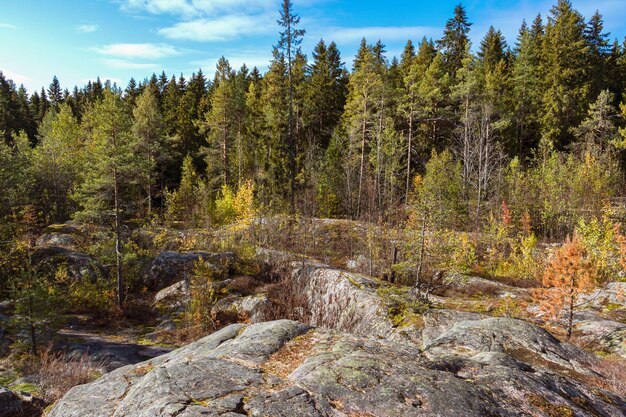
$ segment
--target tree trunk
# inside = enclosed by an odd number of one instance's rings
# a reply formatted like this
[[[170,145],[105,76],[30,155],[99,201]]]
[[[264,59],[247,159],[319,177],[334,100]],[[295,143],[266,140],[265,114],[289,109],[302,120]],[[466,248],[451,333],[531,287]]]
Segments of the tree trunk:
[[[119,175],[116,167],[114,170],[114,194],[115,216],[115,236],[116,266],[118,305],[122,310],[125,299],[122,265],[121,225],[121,217],[119,187]]]
[[[410,111],[409,122],[408,146],[407,155],[407,166],[405,198],[405,204],[408,204],[410,186],[411,166],[411,161],[412,139],[412,133],[413,118],[412,111]]]
[[[356,217],[359,218],[361,205],[362,187],[364,173],[365,159],[366,132],[366,125],[367,107],[367,98],[364,104],[362,131],[361,155],[360,159],[360,163],[359,184],[358,189],[357,208]]]
[[[31,342],[31,354],[36,356],[37,352],[37,347],[36,330],[35,325],[33,319],[33,301],[31,296],[28,296],[28,306],[29,322],[29,326]]]

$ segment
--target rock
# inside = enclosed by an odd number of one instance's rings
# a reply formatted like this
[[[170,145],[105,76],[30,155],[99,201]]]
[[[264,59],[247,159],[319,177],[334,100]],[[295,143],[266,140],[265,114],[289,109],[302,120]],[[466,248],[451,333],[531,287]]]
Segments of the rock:
[[[606,335],[601,339],[599,343],[602,348],[607,352],[616,354],[626,359],[626,327],[622,327],[621,329],[617,330]]]
[[[601,288],[596,290],[588,294],[581,294],[578,300],[578,304],[583,304],[588,308],[602,309],[606,307],[621,308],[626,308],[626,282],[612,282]]]
[[[212,309],[212,312],[219,322],[224,322],[231,318],[235,318],[240,321],[244,321],[252,323],[259,323],[265,320],[265,313],[271,303],[264,294],[257,294],[245,297],[233,296],[229,296],[218,301]]]
[[[400,326],[392,321],[389,313],[392,306],[392,299],[384,300],[377,291],[383,288],[383,284],[361,274],[351,273],[331,268],[327,266],[310,262],[304,263],[299,261],[292,263],[293,271],[293,277],[300,292],[305,295],[307,305],[304,309],[310,313],[310,322],[315,326],[325,327],[362,335],[403,340],[411,340],[419,344],[421,343],[421,329],[414,326]]]
[[[581,373],[588,373],[583,364],[593,361],[593,356],[571,345],[561,343],[549,333],[541,328],[526,321],[507,318],[492,318],[459,322],[426,345],[425,350],[426,354],[433,356],[455,355],[468,358],[483,352],[497,352],[506,354],[525,363],[539,364],[550,369],[564,369]]]
[[[575,312],[574,317],[574,329],[577,337],[585,343],[592,344],[598,341],[604,337],[621,329],[626,329],[626,324],[621,322],[605,318],[601,313],[593,310],[583,310],[585,311]]]
[[[250,325],[232,325],[183,348],[141,364],[118,369],[92,383],[72,388],[49,412],[48,417],[149,417],[242,416],[374,416],[397,417],[438,416],[442,417],[515,416],[589,416],[622,417],[626,415],[626,401],[603,389],[585,386],[574,372],[564,373],[559,369],[548,371],[508,354],[504,348],[512,334],[505,326],[522,331],[513,345],[541,347],[555,350],[564,362],[569,363],[580,353],[574,348],[564,347],[542,330],[528,324],[528,328],[509,320],[491,322],[487,320],[461,322],[432,342],[427,353],[423,353],[414,344],[353,335],[310,327],[286,320]],[[443,340],[451,341],[460,328],[472,329],[479,335],[466,344],[468,350],[452,348],[445,350]]]
[[[348,270],[353,271],[362,271],[366,270],[368,265],[367,259],[364,255],[360,255],[355,259],[351,259],[346,262],[346,266]]]
[[[6,388],[0,386],[0,417],[33,417],[41,415],[44,405],[43,401],[29,394],[20,392],[14,392]]]
[[[154,298],[154,303],[158,309],[160,305],[169,309],[186,305],[189,297],[189,286],[187,281],[183,280],[174,284],[159,291]]]
[[[42,246],[46,247],[51,246],[62,247],[68,249],[74,250],[77,248],[77,244],[75,240],[71,235],[60,233],[48,233],[39,237],[36,242],[36,246]]]
[[[63,266],[67,267],[68,276],[76,280],[88,279],[94,281],[107,276],[105,268],[93,257],[85,253],[73,251],[62,247],[55,246],[38,248],[34,253],[32,258],[35,265],[42,273],[55,274],[59,267]]]
[[[188,281],[193,271],[194,263],[201,259],[207,262],[217,275],[224,275],[230,272],[234,266],[236,256],[232,253],[185,252],[161,252],[153,261],[145,280],[146,287],[152,290],[160,290],[180,281],[184,280]]]
[[[424,328],[422,331],[422,346],[430,345],[431,342],[450,329],[457,323],[464,321],[474,321],[488,318],[488,316],[481,314],[454,310],[440,309],[432,309],[423,314]]]

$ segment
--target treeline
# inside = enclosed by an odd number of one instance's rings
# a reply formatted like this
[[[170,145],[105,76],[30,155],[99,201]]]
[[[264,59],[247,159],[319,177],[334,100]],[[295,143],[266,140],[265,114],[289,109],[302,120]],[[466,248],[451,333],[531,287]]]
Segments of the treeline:
[[[349,70],[344,63],[336,44],[320,40],[309,58],[297,47],[304,33],[289,1],[284,2],[280,20],[284,28],[266,74],[245,67],[233,69],[226,58],[219,59],[213,80],[207,80],[201,70],[189,77],[157,75],[138,83],[133,78],[125,89],[97,80],[80,89],[63,90],[56,76],[48,89],[30,94],[0,74],[0,131],[5,139],[0,146],[0,217],[21,216],[26,207],[40,223],[62,221],[76,215],[104,220],[161,215],[192,227],[216,221],[215,209],[225,198],[249,204],[253,189],[255,204],[273,212],[291,209],[305,215],[363,218],[374,221],[393,218],[403,204],[420,205],[439,226],[479,230],[505,201],[515,222],[527,221],[545,237],[563,237],[580,217],[596,215],[622,191],[626,114],[624,90],[626,81],[626,43],[610,42],[599,12],[587,20],[566,0],[560,0],[547,17],[523,23],[516,41],[509,45],[500,31],[492,27],[474,49],[468,37],[472,24],[459,4],[439,40],[408,41],[400,58],[388,59],[383,43],[370,44],[364,39]]]

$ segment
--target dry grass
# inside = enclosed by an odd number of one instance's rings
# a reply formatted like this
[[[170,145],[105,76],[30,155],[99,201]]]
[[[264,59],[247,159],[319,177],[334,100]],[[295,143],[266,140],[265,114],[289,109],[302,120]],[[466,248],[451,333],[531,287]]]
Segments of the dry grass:
[[[608,358],[600,358],[590,365],[590,369],[604,377],[598,379],[597,383],[600,387],[611,391],[622,397],[626,397],[626,359],[618,357],[612,357]]]
[[[270,307],[264,312],[264,316],[267,321],[283,319],[293,320],[307,323],[311,323],[311,317],[307,295],[303,293],[297,280],[293,278],[289,265],[279,265],[274,270],[277,282],[266,286],[266,293],[267,297],[270,302]]]
[[[302,364],[311,354],[317,342],[315,331],[310,331],[304,335],[299,336],[288,342],[280,349],[271,356],[268,361],[263,364],[263,370],[284,379]]]
[[[40,356],[36,369],[33,369],[36,383],[40,388],[41,396],[46,402],[51,403],[59,399],[70,389],[75,386],[87,383],[92,381],[101,375],[102,362],[95,363],[90,360],[88,354],[83,354],[79,356],[72,356],[65,353],[56,353],[47,348]]]

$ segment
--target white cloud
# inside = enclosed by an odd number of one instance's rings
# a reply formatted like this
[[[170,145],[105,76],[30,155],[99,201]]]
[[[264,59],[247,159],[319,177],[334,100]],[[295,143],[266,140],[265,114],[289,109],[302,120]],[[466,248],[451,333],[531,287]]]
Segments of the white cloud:
[[[0,28],[7,29],[14,29],[18,28],[16,26],[11,24],[5,23],[0,22]]]
[[[158,64],[150,63],[139,63],[125,60],[121,59],[104,59],[100,61],[109,67],[113,69],[122,69],[145,70],[154,70],[160,67]]]
[[[272,0],[121,0],[122,10],[133,12],[143,11],[153,14],[168,14],[181,16],[187,19],[201,17],[205,17],[219,13],[236,11],[244,9],[251,13],[260,10],[267,10],[276,8],[276,1]]]
[[[328,30],[329,34],[324,37],[331,41],[335,41],[339,43],[351,43],[360,41],[364,36],[370,42],[374,42],[379,39],[385,42],[398,41],[402,41],[410,39],[418,40],[425,36],[428,37],[434,36],[440,32],[442,28],[423,26],[399,26],[395,27],[375,26],[369,27],[337,28]]]
[[[19,73],[6,69],[1,69],[0,72],[2,72],[5,77],[6,78],[11,80],[17,85],[24,84],[28,84],[33,81],[34,81],[34,79],[30,77],[23,74]]]
[[[95,32],[99,30],[99,26],[98,25],[90,24],[85,24],[81,25],[77,25],[75,28],[78,33],[91,33]]]
[[[120,58],[130,58],[153,59],[179,55],[181,52],[176,48],[170,45],[164,44],[138,43],[122,43],[118,44],[111,44],[94,48],[92,49],[103,55],[112,56]]]
[[[268,33],[274,30],[274,19],[268,15],[250,16],[252,15],[228,15],[212,19],[199,19],[177,23],[170,27],[160,29],[158,33],[170,39],[179,40],[188,40],[202,42],[210,42],[231,40],[244,36],[263,34]]]

